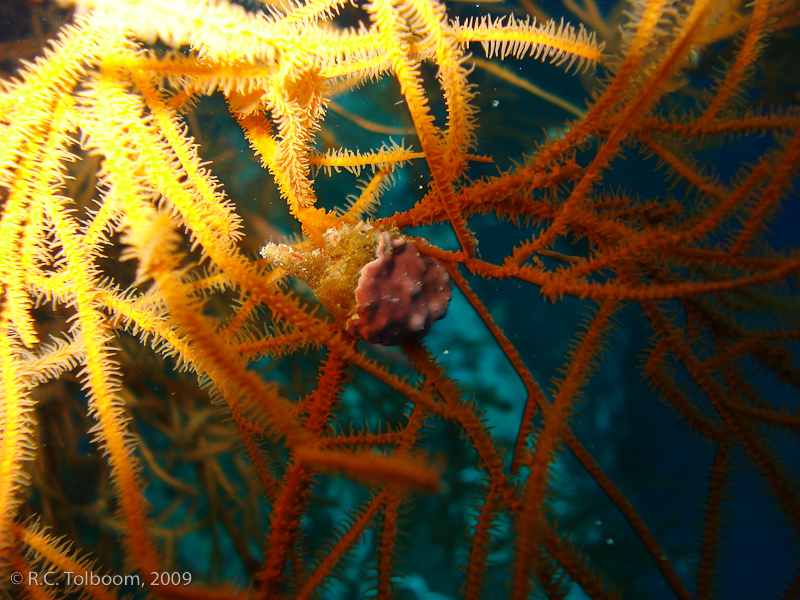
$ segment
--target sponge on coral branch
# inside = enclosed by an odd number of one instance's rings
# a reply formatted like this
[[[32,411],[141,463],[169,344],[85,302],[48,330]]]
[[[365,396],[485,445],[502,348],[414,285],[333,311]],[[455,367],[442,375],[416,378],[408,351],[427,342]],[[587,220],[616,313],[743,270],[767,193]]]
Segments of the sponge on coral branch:
[[[421,254],[415,244],[402,237],[395,239],[387,232],[380,233],[375,259],[362,268],[355,294],[356,302],[356,314],[349,319],[346,326],[348,332],[371,343],[390,345],[418,341],[426,335],[434,322],[445,316],[451,296],[451,284],[445,269],[433,258]]]
[[[351,335],[362,338],[371,343],[394,345],[421,340],[429,331],[433,323],[445,316],[451,296],[451,282],[446,270],[434,259],[420,253],[415,243],[401,236],[394,238],[390,232],[376,230],[365,222],[327,230],[323,236],[324,247],[303,251],[286,245],[266,244],[261,254],[292,275],[305,281],[314,291],[320,301]]]

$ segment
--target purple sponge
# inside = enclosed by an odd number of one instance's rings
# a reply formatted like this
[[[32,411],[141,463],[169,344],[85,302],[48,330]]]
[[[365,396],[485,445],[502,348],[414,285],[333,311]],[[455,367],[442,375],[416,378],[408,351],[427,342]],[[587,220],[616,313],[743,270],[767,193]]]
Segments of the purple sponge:
[[[356,307],[355,314],[347,320],[346,329],[352,335],[364,338],[367,342],[385,345],[394,345],[421,340],[428,332],[434,322],[445,316],[451,296],[451,282],[446,270],[434,259],[420,253],[416,245],[402,237],[395,239],[386,231],[379,235],[375,259],[362,268],[355,292]]]

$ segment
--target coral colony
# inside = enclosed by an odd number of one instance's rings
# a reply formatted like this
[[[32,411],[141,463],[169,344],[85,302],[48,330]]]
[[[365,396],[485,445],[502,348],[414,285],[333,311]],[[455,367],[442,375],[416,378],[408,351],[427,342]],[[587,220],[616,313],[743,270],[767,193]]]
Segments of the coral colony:
[[[599,599],[797,598],[800,593],[800,482],[798,476],[798,282],[797,189],[800,148],[797,60],[800,0],[622,0],[614,10],[596,0],[469,2],[414,0],[235,2],[224,0],[73,0],[63,12],[50,2],[0,2],[2,15],[31,12],[15,29],[31,39],[0,46],[4,58],[31,51],[0,84],[0,597],[57,600],[139,598],[178,600]],[[540,89],[558,80],[566,97]]]

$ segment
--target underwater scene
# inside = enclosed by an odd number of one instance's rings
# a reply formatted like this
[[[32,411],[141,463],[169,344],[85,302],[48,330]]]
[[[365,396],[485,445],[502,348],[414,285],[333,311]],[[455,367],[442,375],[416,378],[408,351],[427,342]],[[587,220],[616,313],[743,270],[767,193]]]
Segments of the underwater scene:
[[[800,0],[238,0],[1,0],[0,26],[0,597],[12,599],[337,600],[800,599]]]

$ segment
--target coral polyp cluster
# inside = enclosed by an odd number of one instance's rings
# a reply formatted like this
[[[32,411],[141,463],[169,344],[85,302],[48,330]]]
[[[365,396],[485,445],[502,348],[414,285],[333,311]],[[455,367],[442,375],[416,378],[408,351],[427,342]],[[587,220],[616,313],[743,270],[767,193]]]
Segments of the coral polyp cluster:
[[[428,334],[433,323],[445,316],[451,296],[451,282],[446,270],[434,259],[421,253],[414,242],[388,231],[380,231],[365,223],[329,229],[324,236],[324,247],[305,251],[284,244],[267,244],[260,253],[291,275],[307,283],[320,301],[337,320],[344,324],[347,332],[370,343],[393,345],[419,341]]]

